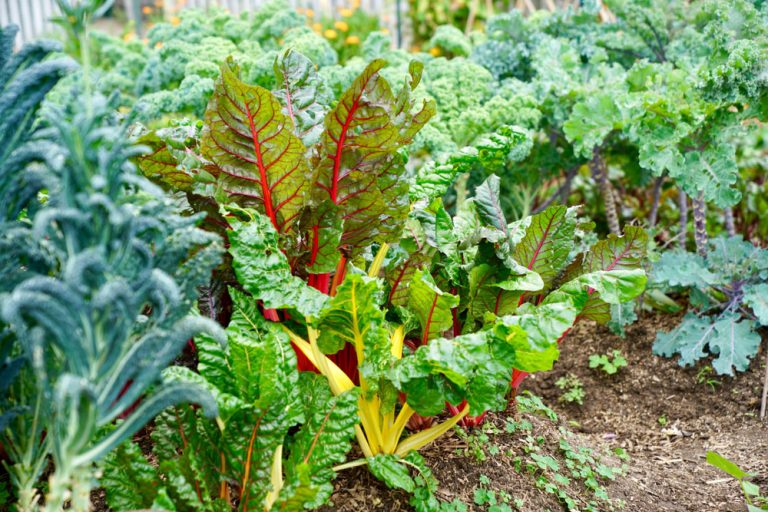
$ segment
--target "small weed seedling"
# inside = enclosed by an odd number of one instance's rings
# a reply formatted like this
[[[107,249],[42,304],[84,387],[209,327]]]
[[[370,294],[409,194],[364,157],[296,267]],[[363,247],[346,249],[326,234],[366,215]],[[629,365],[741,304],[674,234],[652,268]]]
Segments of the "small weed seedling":
[[[668,419],[666,415],[664,414],[662,414],[657,420],[657,421],[661,427],[665,427],[668,423]]]
[[[726,473],[739,481],[747,506],[748,512],[759,512],[768,510],[768,496],[761,496],[759,487],[748,480],[752,475],[744,471],[734,463],[716,452],[712,451],[708,451],[706,455],[706,459],[708,463]]]
[[[709,386],[713,392],[715,391],[717,386],[722,385],[722,382],[712,376],[714,374],[714,370],[710,365],[702,367],[697,373],[696,380],[697,384],[705,384]]]
[[[555,383],[557,387],[565,392],[560,396],[559,400],[568,403],[575,403],[579,405],[583,405],[583,401],[585,394],[581,380],[573,374],[567,374],[567,375],[558,379]]]
[[[521,511],[525,502],[521,499],[513,498],[510,494],[502,490],[497,491],[489,488],[490,484],[490,478],[485,475],[480,475],[480,485],[474,490],[474,501],[477,506],[487,506],[488,512],[512,512],[515,510]]]
[[[485,423],[474,430],[469,432],[463,428],[459,427],[454,427],[454,431],[459,438],[466,443],[467,447],[457,449],[458,454],[466,457],[473,456],[478,463],[487,460],[488,456],[494,457],[498,455],[501,450],[497,443],[492,442],[491,437],[501,432],[496,426],[490,423]]]
[[[598,368],[608,375],[616,374],[620,368],[627,366],[627,362],[620,350],[613,349],[611,353],[602,355],[594,354],[589,357],[589,368]]]

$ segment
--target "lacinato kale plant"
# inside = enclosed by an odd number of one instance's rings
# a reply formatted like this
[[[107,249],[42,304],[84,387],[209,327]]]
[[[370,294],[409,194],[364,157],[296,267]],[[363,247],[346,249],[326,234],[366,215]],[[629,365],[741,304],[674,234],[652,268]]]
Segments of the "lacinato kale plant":
[[[3,31],[2,94],[3,121],[12,125],[2,132],[0,188],[3,207],[2,251],[3,279],[0,297],[4,352],[22,358],[20,376],[8,390],[2,412],[16,411],[9,424],[4,416],[3,445],[10,458],[9,467],[19,510],[88,510],[95,473],[93,465],[171,403],[193,402],[205,405],[208,414],[216,414],[215,402],[202,387],[160,380],[160,374],[192,336],[201,332],[218,333],[218,325],[191,313],[197,298],[196,287],[208,280],[210,271],[220,258],[221,246],[216,237],[195,227],[201,216],[181,216],[160,190],[138,174],[130,159],[144,150],[131,144],[127,122],[117,120],[112,100],[88,94],[88,70],[76,78],[62,105],[49,105],[35,135],[30,132],[38,103],[68,65],[56,60],[34,65],[51,49],[39,43],[11,57],[12,31]],[[50,457],[52,464],[47,484],[39,481]]]

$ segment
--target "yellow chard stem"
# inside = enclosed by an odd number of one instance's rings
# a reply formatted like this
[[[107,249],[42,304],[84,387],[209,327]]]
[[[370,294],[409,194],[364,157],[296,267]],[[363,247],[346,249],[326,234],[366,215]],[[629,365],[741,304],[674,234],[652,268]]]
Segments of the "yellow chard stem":
[[[264,510],[270,510],[275,502],[283,486],[282,463],[283,445],[281,444],[276,449],[273,457],[273,461],[270,474],[271,488],[265,499]]]
[[[377,277],[379,273],[385,257],[388,251],[389,247],[388,243],[382,243],[369,269],[368,274],[369,277]]]
[[[395,452],[396,455],[403,457],[413,450],[418,450],[433,441],[446,432],[468,414],[470,405],[466,404],[459,414],[444,422],[431,428],[413,435],[409,437],[399,444]]]
[[[390,435],[387,440],[387,444],[385,448],[385,452],[390,454],[394,453],[403,431],[408,421],[413,415],[416,412],[406,403],[405,403],[398,414],[390,432]]]

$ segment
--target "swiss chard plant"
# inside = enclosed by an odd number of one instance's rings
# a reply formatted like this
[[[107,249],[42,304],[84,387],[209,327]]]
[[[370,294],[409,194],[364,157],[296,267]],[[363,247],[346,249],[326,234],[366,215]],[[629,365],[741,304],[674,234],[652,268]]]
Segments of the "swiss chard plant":
[[[171,403],[190,401],[204,404],[209,415],[215,412],[215,403],[199,386],[159,382],[160,371],[169,364],[192,335],[205,331],[216,334],[216,324],[190,314],[197,297],[196,287],[206,281],[222,250],[215,237],[195,227],[201,217],[182,217],[156,186],[140,176],[128,160],[142,150],[132,146],[126,124],[119,122],[108,99],[89,95],[87,70],[63,96],[64,104],[47,108],[44,119],[35,121],[35,111],[42,98],[71,65],[58,60],[41,61],[53,47],[41,42],[11,56],[14,29],[1,31],[0,88],[4,127],[0,136],[0,201],[3,205],[1,231],[3,283],[0,288],[4,382],[9,368],[19,375],[10,387],[3,383],[3,444],[19,510],[59,510],[67,506],[74,510],[88,510],[95,472],[92,465]],[[47,485],[39,481],[50,457],[52,464]],[[119,417],[124,419],[115,429],[107,429]]]
[[[446,432],[464,416],[506,408],[510,369],[516,364],[529,369],[528,361],[551,366],[553,351],[540,355],[541,347],[532,346],[522,326],[499,323],[480,331],[445,338],[433,329],[426,343],[413,351],[405,343],[406,326],[387,318],[387,282],[379,277],[390,246],[385,243],[380,246],[365,275],[355,267],[351,267],[330,298],[292,274],[288,258],[279,250],[279,238],[268,217],[253,211],[241,210],[236,213],[245,220],[231,219],[230,248],[237,277],[251,295],[250,301],[259,301],[267,307],[287,308],[292,319],[281,324],[293,345],[326,379],[334,395],[340,397],[354,392],[359,425],[355,425],[355,437],[365,458],[346,465],[368,464],[375,475],[383,477],[396,466],[412,464],[417,451]],[[405,436],[406,424],[414,415],[433,416],[444,410],[446,403],[464,403],[456,416],[423,431]],[[355,382],[331,357],[347,347],[352,350],[357,377]],[[424,294],[435,288],[426,280]]]
[[[672,292],[687,293],[690,309],[678,326],[669,332],[659,332],[653,348],[655,354],[670,357],[679,355],[680,366],[689,366],[706,357],[713,356],[712,366],[719,374],[734,375],[734,371],[747,371],[751,358],[756,355],[761,343],[761,336],[757,329],[762,326],[768,326],[768,250],[756,246],[738,236],[724,237],[710,239],[706,259],[699,254],[677,250],[665,252],[654,266],[652,276],[653,284]]]
[[[365,254],[370,245],[396,241],[409,210],[408,189],[405,173],[406,147],[434,112],[434,103],[425,100],[418,108],[411,94],[420,81],[421,64],[413,61],[408,79],[398,92],[379,74],[385,63],[380,60],[373,61],[332,107],[331,95],[308,58],[289,50],[276,64],[278,87],[274,92],[241,81],[234,61],[225,62],[205,116],[201,138],[174,145],[162,133],[144,136],[156,147],[152,157],[138,162],[146,174],[167,186],[187,191],[191,206],[218,212],[217,203],[255,209],[269,219],[278,241],[278,251],[286,255],[292,275],[302,279],[324,294],[333,294],[343,278],[348,262]],[[293,304],[276,290],[276,295],[261,297],[265,316],[272,320],[282,320],[277,310]],[[334,357],[348,374],[355,378],[356,367],[350,347]],[[240,285],[248,292],[274,277],[265,275],[240,278]],[[225,231],[229,220],[220,216],[217,230]],[[300,353],[299,364],[304,369],[311,367]]]
[[[163,373],[167,382],[182,382],[207,389],[215,398],[219,412],[217,420],[205,417],[199,409],[188,405],[169,408],[156,419],[152,433],[153,458],[160,464],[152,464],[136,443],[128,442],[109,455],[104,463],[105,476],[102,480],[110,507],[115,510],[160,509],[181,511],[268,510],[300,510],[319,507],[329,498],[333,490],[334,466],[344,462],[357,422],[357,393],[353,390],[334,396],[325,378],[310,372],[299,373],[289,337],[279,326],[264,319],[255,301],[240,292],[233,291],[234,312],[227,331],[227,347],[208,337],[197,337],[198,373],[184,367],[171,367]]]
[[[527,372],[547,370],[557,356],[557,345],[577,319],[589,319],[604,323],[612,319],[612,310],[638,296],[644,288],[645,276],[642,266],[648,239],[642,229],[628,226],[623,237],[612,236],[580,250],[574,241],[592,225],[580,222],[575,208],[552,206],[540,213],[509,224],[503,213],[499,196],[499,179],[493,176],[477,188],[475,197],[465,201],[454,218],[448,214],[438,199],[432,199],[428,206],[413,210],[396,253],[386,264],[385,273],[388,284],[388,300],[408,329],[405,334],[411,346],[417,347],[440,335],[457,336],[485,329],[488,325],[500,322],[521,326],[538,354],[527,360],[519,359],[513,365],[513,387],[517,388]],[[417,184],[438,183],[427,176],[421,176]],[[415,187],[420,193],[433,189]],[[430,194],[425,194],[421,201],[430,201]]]

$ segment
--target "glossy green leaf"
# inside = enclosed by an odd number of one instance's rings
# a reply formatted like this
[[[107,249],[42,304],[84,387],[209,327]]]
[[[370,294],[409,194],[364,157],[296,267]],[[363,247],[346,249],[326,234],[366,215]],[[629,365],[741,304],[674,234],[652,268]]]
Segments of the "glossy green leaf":
[[[453,324],[452,309],[459,305],[459,297],[442,291],[434,282],[430,275],[417,269],[410,284],[409,294],[408,309],[415,314],[421,327],[421,343],[425,344],[429,340],[440,335],[444,331],[450,329]]]
[[[299,279],[291,274],[289,264],[278,245],[278,235],[268,218],[255,213],[251,221],[245,222],[233,220],[231,224],[232,230],[228,232],[230,243],[230,252],[233,258],[233,266],[239,282],[255,299],[262,301],[265,308],[283,309],[287,308],[294,309],[305,315],[314,315],[323,307],[328,298]]]

